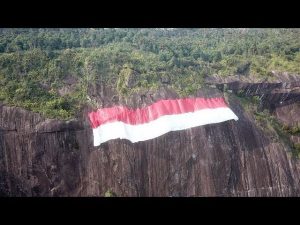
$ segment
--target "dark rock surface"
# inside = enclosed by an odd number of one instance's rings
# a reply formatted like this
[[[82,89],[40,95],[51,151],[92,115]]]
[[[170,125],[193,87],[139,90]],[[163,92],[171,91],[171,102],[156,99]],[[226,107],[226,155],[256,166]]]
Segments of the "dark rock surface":
[[[88,110],[84,111],[81,121],[72,121],[68,122],[45,119],[38,114],[15,107],[0,105],[0,196],[104,196],[106,191],[111,190],[119,196],[300,196],[300,173],[299,161],[291,157],[290,149],[278,139],[274,139],[271,134],[265,132],[255,124],[253,116],[243,110],[237,98],[230,93],[227,100],[231,108],[240,119],[236,121],[229,121],[166,134],[158,138],[144,142],[132,143],[126,140],[111,140],[98,147],[93,147],[93,139],[92,130],[86,118]],[[273,104],[276,115],[289,121],[299,118],[298,114],[291,109],[290,120],[280,108],[280,101],[274,97],[274,93],[286,93],[291,96],[280,100],[289,107],[298,107],[298,92],[288,91],[286,87],[292,87],[298,80],[293,80],[287,86],[287,81],[270,84],[249,84],[236,83],[230,88],[234,91],[242,90],[249,93],[269,94],[268,100]],[[98,100],[100,105],[107,106],[119,104],[125,104],[131,107],[145,106],[161,98],[177,98],[176,92],[163,88],[156,92],[139,93],[128,99],[123,99],[110,90],[102,86],[90,90]],[[222,92],[216,89],[202,89],[196,95],[210,97],[223,96]],[[225,84],[219,80],[216,84],[221,85]]]

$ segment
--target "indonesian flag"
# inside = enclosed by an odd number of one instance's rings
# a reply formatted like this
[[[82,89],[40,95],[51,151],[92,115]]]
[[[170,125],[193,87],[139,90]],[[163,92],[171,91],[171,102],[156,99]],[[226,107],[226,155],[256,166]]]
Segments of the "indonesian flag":
[[[234,120],[238,120],[238,118],[228,106],[223,98],[186,98],[184,99],[160,100],[149,106],[142,108],[132,109],[122,106],[115,106],[115,107],[99,109],[95,112],[89,113],[89,118],[92,124],[94,140],[94,146],[99,146],[100,144],[109,140],[120,138],[121,139],[127,139],[134,143],[135,142],[143,141],[155,138],[171,131],[177,131],[208,124],[218,123],[234,119]]]

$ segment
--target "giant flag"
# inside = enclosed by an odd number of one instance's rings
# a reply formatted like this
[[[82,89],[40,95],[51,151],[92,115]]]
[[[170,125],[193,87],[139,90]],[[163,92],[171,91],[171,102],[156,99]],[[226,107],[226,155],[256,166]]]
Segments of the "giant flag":
[[[182,99],[160,100],[146,107],[134,109],[123,106],[118,106],[107,108],[98,109],[97,111],[89,113],[89,117],[93,130],[94,142],[94,146],[97,146],[106,141],[119,138],[122,139],[127,139],[134,143],[135,142],[143,141],[155,138],[171,131],[177,131],[208,124],[220,123],[229,120],[238,120],[238,118],[228,106],[223,98],[186,98]]]

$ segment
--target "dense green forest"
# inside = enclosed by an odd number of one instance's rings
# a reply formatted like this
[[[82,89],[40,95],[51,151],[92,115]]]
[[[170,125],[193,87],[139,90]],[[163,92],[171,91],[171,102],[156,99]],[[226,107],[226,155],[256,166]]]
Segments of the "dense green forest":
[[[300,29],[139,29],[133,28],[103,29],[19,29],[0,29],[0,101],[10,105],[22,106],[27,109],[41,113],[50,118],[71,119],[83,104],[92,104],[88,95],[89,84],[104,82],[115,86],[120,95],[129,95],[136,91],[143,89],[157,88],[163,82],[168,83],[182,96],[191,94],[204,85],[202,80],[207,76],[217,74],[224,76],[238,74],[244,76],[254,75],[252,76],[271,78],[271,70],[282,71],[300,74]],[[64,88],[70,79],[75,85],[72,90],[64,93]],[[130,85],[130,78],[134,74],[135,82]]]

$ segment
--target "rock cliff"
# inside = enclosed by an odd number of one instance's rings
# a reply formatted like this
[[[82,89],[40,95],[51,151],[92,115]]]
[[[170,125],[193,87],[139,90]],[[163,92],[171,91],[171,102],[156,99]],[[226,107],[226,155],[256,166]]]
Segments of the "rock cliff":
[[[291,147],[273,130],[258,125],[253,114],[245,109],[236,95],[251,96],[258,96],[260,101],[258,111],[266,109],[284,124],[293,125],[300,123],[299,94],[300,83],[299,76],[286,76],[281,74],[277,80],[270,82],[255,82],[234,77],[229,80],[213,77],[205,81],[213,87],[201,89],[196,95],[210,97],[225,95],[227,102],[240,120],[204,126],[177,132],[171,132],[155,139],[133,144],[126,140],[115,140],[105,143],[98,147],[93,147],[92,129],[87,119],[88,109],[84,110],[81,119],[67,122],[63,121],[46,119],[38,114],[16,107],[0,105],[0,196],[104,196],[109,190],[119,196],[300,196],[300,163],[291,153]],[[137,94],[128,99],[123,99],[102,85],[91,90],[100,105],[107,106],[121,103],[133,107],[144,106],[162,98],[176,98],[178,94],[165,87],[155,92],[151,91]],[[297,142],[300,138],[296,135],[292,139]]]

